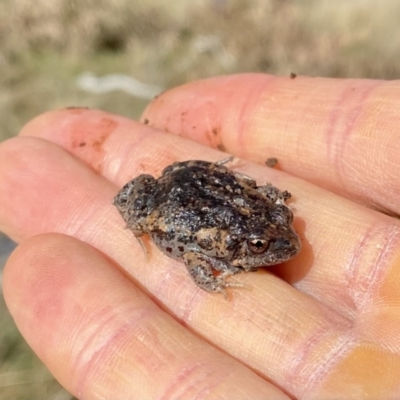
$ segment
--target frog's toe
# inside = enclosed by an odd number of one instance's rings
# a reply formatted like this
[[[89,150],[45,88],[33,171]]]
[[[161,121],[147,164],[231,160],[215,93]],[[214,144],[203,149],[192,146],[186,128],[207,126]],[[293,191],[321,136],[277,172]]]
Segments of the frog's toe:
[[[144,253],[147,262],[150,258],[149,253],[148,244],[146,243],[141,235],[139,236],[135,235],[135,236],[141,247]]]

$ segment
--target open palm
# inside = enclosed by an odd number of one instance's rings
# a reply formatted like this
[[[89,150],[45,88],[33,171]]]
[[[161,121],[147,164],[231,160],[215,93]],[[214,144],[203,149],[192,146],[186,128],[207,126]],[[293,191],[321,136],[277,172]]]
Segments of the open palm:
[[[399,124],[400,85],[396,82],[302,78],[293,79],[251,74],[218,78],[192,83],[163,94],[149,105],[140,123],[99,111],[83,109],[67,109],[44,114],[28,124],[18,137],[0,144],[0,229],[21,244],[10,257],[4,275],[4,292],[9,309],[24,337],[61,383],[79,399],[264,399],[400,398],[400,224],[394,215],[400,214],[400,141]],[[182,265],[160,253],[153,245],[148,260],[111,203],[120,186],[141,173],[157,175],[171,162],[192,159],[215,161],[226,157],[218,149],[241,158],[237,170],[255,178],[260,185],[269,182],[293,194],[294,225],[303,243],[302,253],[286,264],[233,278],[247,287],[230,289],[229,299],[197,289]],[[264,165],[268,157],[278,157],[278,168],[273,170]]]

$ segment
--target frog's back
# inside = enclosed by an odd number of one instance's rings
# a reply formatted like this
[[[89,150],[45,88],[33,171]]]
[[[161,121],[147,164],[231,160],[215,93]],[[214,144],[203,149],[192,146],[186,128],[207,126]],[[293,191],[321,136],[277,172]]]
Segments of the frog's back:
[[[239,205],[235,203],[235,198],[243,200],[245,189],[238,181],[233,173],[224,166],[203,162],[192,161],[173,165],[167,168],[158,180],[158,189],[154,201],[154,210],[152,218],[154,231],[163,234],[170,232],[174,235],[194,235],[203,229],[229,230],[233,232],[242,233],[246,228],[249,214]]]

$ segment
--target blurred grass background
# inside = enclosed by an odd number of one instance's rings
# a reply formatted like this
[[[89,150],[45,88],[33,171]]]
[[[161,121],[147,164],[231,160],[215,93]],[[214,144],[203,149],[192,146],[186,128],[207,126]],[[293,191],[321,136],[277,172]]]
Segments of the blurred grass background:
[[[90,73],[100,77],[110,74],[120,74],[134,78],[146,84],[167,88],[193,80],[218,75],[245,72],[262,72],[283,75],[294,73],[313,76],[394,79],[400,77],[400,2],[393,0],[338,0],[334,1],[322,0],[175,0],[170,2],[158,0],[35,0],[0,0],[0,141],[15,135],[28,120],[47,110],[69,106],[86,106],[102,109],[134,118],[138,117],[151,97],[147,94],[133,96],[122,90],[95,93],[78,86],[83,74]],[[0,297],[0,399],[48,399],[61,400],[74,398],[61,388],[31,351],[17,330]],[[0,236],[0,267],[13,246]]]

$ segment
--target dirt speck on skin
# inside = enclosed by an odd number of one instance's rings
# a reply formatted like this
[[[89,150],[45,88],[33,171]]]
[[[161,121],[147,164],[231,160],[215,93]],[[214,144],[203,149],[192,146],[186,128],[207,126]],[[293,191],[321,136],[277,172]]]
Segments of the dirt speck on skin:
[[[98,151],[101,151],[102,146],[105,141],[109,135],[110,134],[104,134],[101,136],[96,140],[92,143],[93,148]]]
[[[215,127],[210,130],[212,131],[206,130],[205,135],[211,147],[214,147],[221,151],[226,152],[227,150],[221,139],[221,131],[220,127]]]
[[[80,110],[78,109],[86,110],[90,108],[86,106],[85,106],[68,106],[64,109],[71,110]]]
[[[68,110],[68,111],[70,114],[79,115],[86,111],[87,110],[91,108],[87,107],[82,107],[74,106],[70,106],[68,107],[67,107],[63,110]]]
[[[277,165],[278,161],[278,159],[273,157],[270,158],[269,158],[265,161],[265,165],[271,168],[273,168]]]
[[[186,121],[187,111],[182,111],[184,112],[181,112],[180,116],[182,125],[183,127],[186,123]]]
[[[81,148],[87,148],[91,147],[93,149],[97,152],[101,152],[104,143],[110,135],[116,128],[118,126],[118,122],[111,118],[104,117],[97,123],[90,122],[86,123],[82,121],[76,121],[76,127],[71,135],[71,147],[74,148],[80,147]]]
[[[98,135],[95,139],[92,144],[93,148],[98,151],[101,151],[103,145],[106,140],[115,129],[118,125],[118,123],[114,120],[110,118],[102,118],[102,119],[99,125],[98,130],[99,134]]]
[[[218,151],[219,150],[223,152],[226,152],[227,149],[226,148],[222,143],[221,143],[217,144]]]
[[[70,141],[69,146],[76,157],[82,160],[94,170],[98,173],[101,173],[104,157],[105,150],[104,149],[105,143],[109,137],[119,125],[119,121],[108,117],[101,118],[94,120],[81,117],[73,119],[72,125],[69,127]]]

